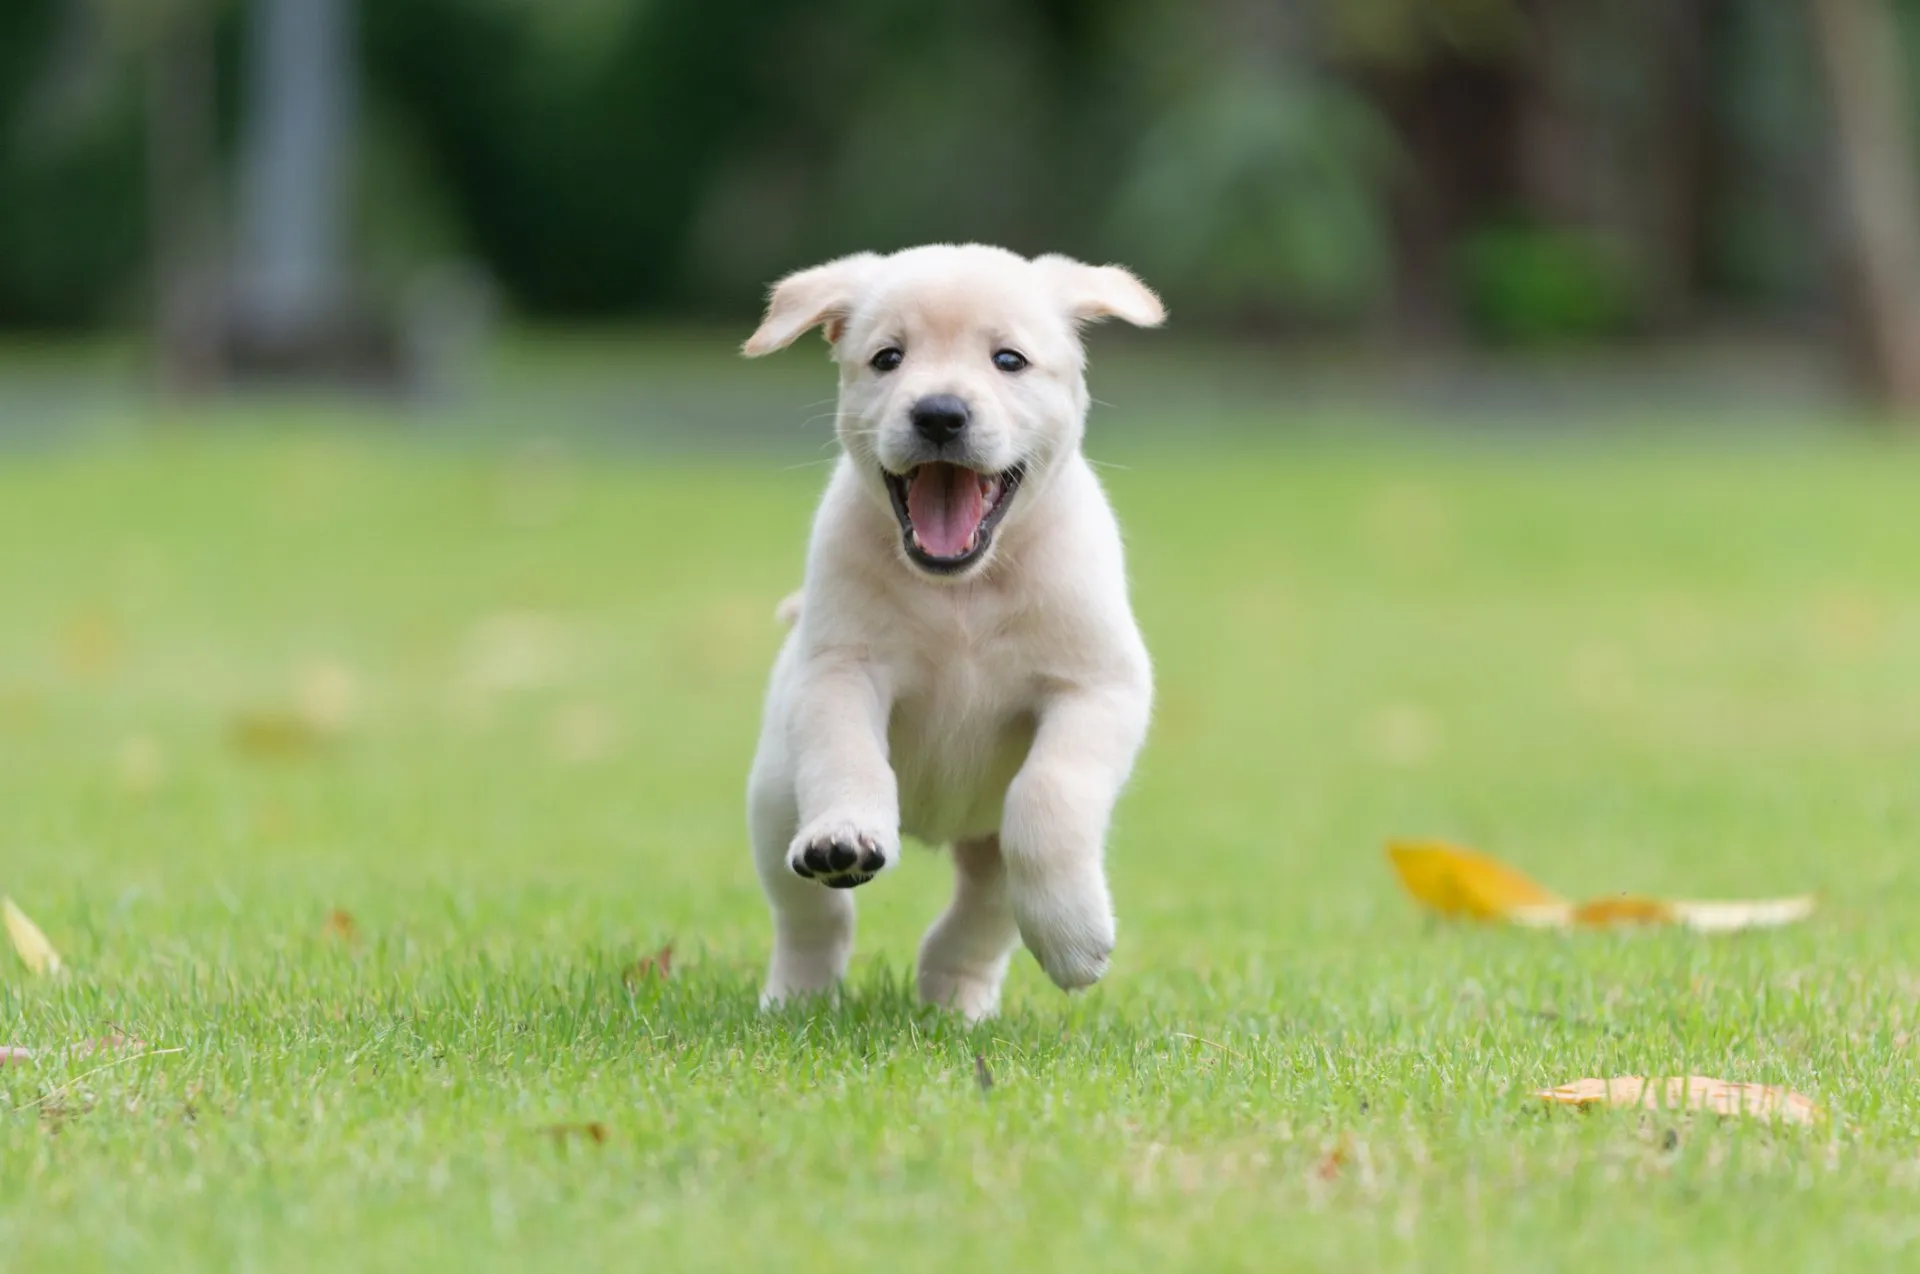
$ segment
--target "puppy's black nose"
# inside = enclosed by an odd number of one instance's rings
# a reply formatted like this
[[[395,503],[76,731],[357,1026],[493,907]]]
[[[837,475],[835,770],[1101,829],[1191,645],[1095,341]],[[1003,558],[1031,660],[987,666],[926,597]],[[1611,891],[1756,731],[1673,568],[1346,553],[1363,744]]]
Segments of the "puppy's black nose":
[[[937,394],[920,399],[911,410],[910,417],[915,430],[924,438],[937,445],[944,444],[956,438],[968,424],[970,414],[966,403],[958,397],[950,394]]]

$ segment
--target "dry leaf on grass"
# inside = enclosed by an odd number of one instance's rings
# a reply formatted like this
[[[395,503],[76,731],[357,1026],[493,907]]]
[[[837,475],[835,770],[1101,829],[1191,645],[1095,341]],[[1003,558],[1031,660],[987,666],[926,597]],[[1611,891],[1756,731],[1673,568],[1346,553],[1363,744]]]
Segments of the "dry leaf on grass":
[[[1678,917],[1672,904],[1661,900],[1629,895],[1593,900],[1573,906],[1570,917],[1571,924],[1587,927],[1600,927],[1642,924],[1672,924]]]
[[[1677,925],[1704,933],[1724,933],[1779,926],[1806,918],[1815,906],[1811,896],[1749,901],[1711,902],[1672,901],[1625,894],[1573,904],[1488,855],[1443,843],[1401,841],[1388,844],[1387,853],[1406,890],[1420,903],[1441,916],[1500,921],[1533,928],[1599,928],[1641,925]]]
[[[1485,854],[1437,842],[1396,842],[1388,845],[1388,854],[1406,889],[1419,901],[1443,916],[1465,916],[1477,919],[1512,919],[1518,914],[1563,910],[1567,903],[1531,879]]]
[[[587,1139],[596,1144],[603,1144],[608,1140],[609,1132],[605,1125],[597,1121],[553,1124],[542,1127],[538,1131],[549,1137],[558,1144],[567,1144],[578,1139]]]
[[[1628,1076],[1605,1079],[1587,1078],[1534,1094],[1549,1103],[1585,1108],[1599,1105],[1664,1110],[1698,1110],[1722,1116],[1745,1116],[1798,1124],[1812,1124],[1821,1116],[1818,1106],[1805,1095],[1780,1087],[1693,1076],[1662,1079]]]
[[[343,909],[336,908],[330,912],[323,924],[322,930],[325,937],[351,945],[358,943],[360,936],[359,926],[353,916]]]
[[[358,717],[361,701],[360,680],[350,669],[329,661],[315,661],[302,666],[292,678],[290,706],[262,707],[237,714],[229,724],[229,741],[238,752],[253,759],[279,760],[303,757],[314,754],[348,734]]]
[[[1330,1182],[1337,1179],[1341,1174],[1349,1154],[1348,1141],[1344,1138],[1331,1149],[1325,1153],[1314,1169],[1314,1175],[1319,1181]]]
[[[333,739],[332,733],[304,714],[277,709],[244,712],[234,718],[229,728],[229,740],[237,752],[252,759],[281,760],[307,756],[318,752]]]
[[[43,975],[54,975],[60,973],[63,967],[60,956],[41,930],[9,898],[0,899],[0,917],[4,918],[5,927],[16,952],[30,971]]]
[[[625,969],[622,975],[623,981],[630,989],[649,979],[667,980],[671,976],[674,945],[669,942],[653,954],[639,959]]]
[[[1815,898],[1804,896],[1741,902],[1676,902],[1671,904],[1681,925],[1702,933],[1722,933],[1754,928],[1775,927],[1803,920],[1814,911]]]

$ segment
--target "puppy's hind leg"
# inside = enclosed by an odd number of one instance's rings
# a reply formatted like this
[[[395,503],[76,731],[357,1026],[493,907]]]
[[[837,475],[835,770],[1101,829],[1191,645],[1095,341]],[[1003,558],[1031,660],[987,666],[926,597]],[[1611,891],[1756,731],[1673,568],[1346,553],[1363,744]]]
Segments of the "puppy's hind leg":
[[[1007,889],[1006,872],[997,835],[954,844],[955,893],[947,910],[927,933],[920,947],[917,980],[922,1001],[958,1012],[970,1023],[993,1015],[998,1009],[1002,983],[1019,934]]]
[[[767,1009],[797,998],[831,992],[842,979],[851,954],[854,928],[854,905],[850,892],[832,889],[795,875],[788,863],[789,846],[797,828],[798,813],[789,777],[767,774],[757,765],[749,788],[749,822],[756,868],[773,915],[774,946],[760,1002]]]

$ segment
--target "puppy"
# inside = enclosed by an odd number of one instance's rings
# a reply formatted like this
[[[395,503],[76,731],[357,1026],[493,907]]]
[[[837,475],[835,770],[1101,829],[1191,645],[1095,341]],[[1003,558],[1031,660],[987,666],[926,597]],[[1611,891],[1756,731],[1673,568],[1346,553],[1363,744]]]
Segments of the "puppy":
[[[833,989],[849,962],[855,918],[851,892],[900,862],[902,833],[953,850],[955,894],[920,946],[916,980],[921,998],[975,1020],[994,1014],[1013,947],[1022,941],[1060,988],[1085,988],[1104,975],[1116,935],[1102,857],[1110,813],[1147,731],[1152,691],[1150,660],[1130,609],[1119,526],[1081,447],[1088,401],[1079,325],[1109,317],[1153,327],[1165,318],[1159,299],[1128,271],[1048,255],[1030,260],[996,247],[939,245],[843,258],[783,278],[743,353],[758,358],[822,326],[839,368],[838,460],[813,525],[799,607],[782,606],[794,624],[774,666],[749,787],[749,825],[757,869],[773,914],[774,944],[762,1005]]]

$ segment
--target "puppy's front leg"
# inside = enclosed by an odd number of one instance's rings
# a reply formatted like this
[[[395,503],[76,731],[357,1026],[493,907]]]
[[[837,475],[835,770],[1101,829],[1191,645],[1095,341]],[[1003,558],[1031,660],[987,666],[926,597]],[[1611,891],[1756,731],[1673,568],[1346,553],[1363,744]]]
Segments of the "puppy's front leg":
[[[1044,706],[1031,750],[1007,792],[1001,839],[1013,909],[1022,939],[1057,986],[1070,990],[1092,985],[1104,974],[1115,939],[1115,924],[1103,866],[1104,843],[1112,808],[1128,777],[1146,730],[1150,693],[1131,685],[1115,685],[1069,691]]]
[[[817,660],[802,672],[790,743],[794,753],[799,829],[788,849],[787,864],[795,874],[841,890],[862,885],[899,860],[898,799],[895,777],[888,763],[886,733],[891,701],[875,669],[850,659]]]

